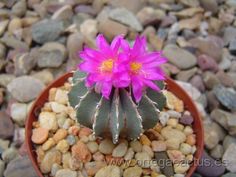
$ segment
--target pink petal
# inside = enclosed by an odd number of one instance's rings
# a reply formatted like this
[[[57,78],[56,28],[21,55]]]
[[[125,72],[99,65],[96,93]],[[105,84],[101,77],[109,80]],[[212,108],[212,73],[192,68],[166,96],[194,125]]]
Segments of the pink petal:
[[[104,82],[102,85],[101,92],[104,97],[108,99],[109,99],[110,93],[111,93],[112,85],[110,82]]]
[[[125,40],[121,40],[121,47],[124,52],[129,52],[130,50],[130,48],[129,43]]]
[[[88,62],[83,62],[79,65],[79,69],[82,71],[89,72],[89,73],[93,73],[98,71],[98,67],[99,67],[96,63]]]
[[[100,50],[105,49],[109,49],[110,47],[105,38],[104,35],[100,34],[99,34],[96,39],[96,43],[97,45]]]
[[[143,83],[144,81],[145,85],[153,89],[153,90],[160,91],[160,88],[155,84],[151,81],[149,80],[144,80]]]
[[[147,70],[143,72],[145,72],[146,73],[142,76],[146,79],[153,80],[164,80],[165,79],[164,75],[160,72],[156,70]]]
[[[132,82],[132,89],[136,102],[139,102],[141,100],[143,92],[142,93],[143,89],[143,85],[142,82],[141,82],[137,79],[133,79]]]
[[[119,35],[117,36],[113,39],[113,40],[111,44],[111,49],[114,51],[112,52],[117,52],[118,51],[120,47],[121,41],[123,39],[123,35]]]

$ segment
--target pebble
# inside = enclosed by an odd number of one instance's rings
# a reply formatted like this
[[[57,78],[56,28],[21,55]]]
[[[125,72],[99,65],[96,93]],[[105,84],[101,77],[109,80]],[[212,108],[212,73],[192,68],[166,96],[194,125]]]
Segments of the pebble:
[[[213,90],[217,98],[220,102],[220,103],[226,107],[231,110],[236,110],[236,93],[233,89],[229,89],[225,87],[221,86],[217,86],[213,88],[215,89]]]
[[[45,152],[46,151],[53,147],[56,143],[53,138],[49,138],[42,146],[42,148]]]
[[[236,150],[236,144],[231,144],[225,151],[223,157],[222,156],[222,161],[225,162],[226,169],[230,171],[231,172],[236,173],[236,152],[235,154]]]
[[[66,105],[68,102],[68,94],[66,90],[57,89],[55,95],[55,101],[61,104],[62,104]]]
[[[88,148],[83,142],[79,141],[75,144],[77,145],[72,146],[72,156],[79,160],[80,160],[85,163],[86,162],[92,161],[91,160],[92,157],[91,154]]]
[[[2,160],[7,163],[8,163],[14,159],[18,156],[18,153],[16,148],[11,147],[7,149],[2,153]]]
[[[22,76],[14,79],[7,85],[7,89],[16,100],[20,102],[27,102],[31,101],[36,98],[36,97],[44,88],[44,84],[39,80],[29,76]]]
[[[83,35],[88,38],[91,39],[95,38],[98,32],[97,26],[98,22],[97,21],[92,19],[87,19],[89,20],[85,20],[80,26],[80,30]]]
[[[98,151],[98,144],[97,143],[92,141],[93,142],[89,142],[86,144],[91,153],[93,153],[93,154]],[[114,150],[113,149],[113,151],[114,151]]]
[[[220,176],[225,172],[225,166],[220,163],[216,161],[212,158],[205,152],[204,152],[202,156],[201,161],[203,162],[202,165],[197,167],[197,172],[203,176],[219,177]]]
[[[135,153],[133,149],[134,148],[129,148],[126,153],[124,157],[125,160],[127,161],[133,159]]]
[[[33,40],[37,42],[38,43],[43,44],[47,42],[53,41],[59,38],[59,36],[62,32],[64,30],[64,26],[62,21],[58,20],[54,20],[50,19],[51,20],[46,19],[41,21],[40,21],[34,24],[33,23],[32,30],[32,36]]]
[[[191,154],[192,150],[192,148],[189,144],[185,143],[182,143],[180,146],[180,151],[185,155]]]
[[[185,157],[183,153],[181,151],[177,150],[167,150],[167,155],[168,153],[169,158],[173,163],[174,164],[182,163]]]
[[[135,177],[133,176],[137,177],[141,177],[142,173],[142,168],[135,166],[136,167],[131,167],[126,169],[124,172],[123,176],[126,177]]]
[[[62,154],[57,150],[50,150],[52,151],[47,151],[43,159],[41,164],[40,165],[40,169],[43,174],[45,174],[51,172],[51,171],[53,164],[60,164],[62,160]]]
[[[197,62],[201,70],[204,71],[209,70],[214,72],[218,71],[218,65],[214,59],[209,56],[205,55],[200,55],[197,60]]]
[[[218,159],[222,158],[224,150],[222,145],[219,144],[215,146],[210,152],[211,157],[216,158],[214,159]]]
[[[138,165],[143,168],[149,168],[150,166],[151,157],[150,156],[147,152],[139,152],[135,154],[135,158],[138,162],[139,164]]]
[[[224,150],[228,149],[228,147],[232,144],[236,144],[236,139],[233,137],[229,135],[228,135],[224,138],[223,145]]]
[[[142,145],[146,145],[150,146],[151,144],[151,142],[146,135],[141,135],[140,140],[140,142]]]
[[[1,160],[0,161],[0,176],[3,176],[4,171],[5,167],[5,163]]]
[[[56,11],[52,16],[51,19],[58,20],[69,20],[71,19],[73,15],[73,11],[71,6],[69,5],[65,5],[63,6]]]
[[[19,125],[21,126],[25,125],[25,121],[27,116],[27,104],[19,103],[14,103],[11,105],[11,109],[10,113],[13,120],[15,122]]]
[[[21,0],[17,2],[12,8],[12,13],[17,16],[20,17],[24,16],[25,12],[26,14],[27,7],[26,0]]]
[[[74,135],[68,135],[66,139],[69,145],[71,146],[75,144],[76,142],[76,137],[75,139]]]
[[[165,139],[169,139],[174,138],[180,142],[184,142],[186,139],[186,135],[182,132],[176,129],[174,129],[169,127],[165,127],[161,130],[161,134]]]
[[[146,145],[145,144],[142,148],[142,152],[147,152],[152,159],[154,157],[154,153],[151,147]]]
[[[41,112],[39,116],[39,120],[40,126],[49,130],[53,130],[54,131],[58,129],[58,126],[55,113],[51,112]]]
[[[103,161],[104,160],[104,156],[101,152],[97,151],[97,152],[93,154],[93,159],[96,161]]]
[[[159,117],[160,122],[164,127],[166,125],[170,117],[170,115],[166,112],[160,112],[160,116]]]
[[[58,142],[56,146],[57,151],[58,150],[62,153],[66,153],[69,149],[70,147],[67,141],[66,140],[62,140]]]
[[[60,140],[61,140],[65,138],[66,137],[68,133],[67,134],[67,130],[63,129],[58,129],[56,133],[54,134],[53,138],[57,144]]]
[[[174,167],[175,173],[179,173],[183,174],[187,172],[188,171],[190,167],[189,164],[185,163],[184,164],[182,163],[180,164],[174,164]]]
[[[157,163],[160,167],[161,172],[166,176],[173,176],[174,174],[173,164],[171,162],[170,165],[166,165],[161,162],[164,162],[169,161],[169,156],[168,158],[167,152],[156,152],[155,154],[155,158],[157,161]]]
[[[0,115],[1,119],[0,124],[0,138],[4,139],[13,137],[14,133],[14,125],[11,119],[6,113],[5,111],[0,111]]]
[[[152,141],[152,149],[155,153],[156,152],[166,151],[167,147],[166,143],[163,141]]]
[[[95,177],[111,177],[109,176],[116,177],[121,177],[122,175],[120,168],[116,166],[107,166],[102,168],[96,173]]]
[[[113,150],[115,147],[115,146],[110,139],[106,139],[102,141],[101,142],[99,145],[99,151],[104,154],[112,154]]]
[[[184,125],[192,125],[192,124],[194,120],[194,119],[191,115],[187,115],[185,114],[180,118],[179,122]]]
[[[77,172],[75,171],[73,171],[69,169],[60,169],[62,170],[58,170],[56,173],[55,177],[69,177],[67,176],[73,177],[77,177]]]
[[[194,55],[187,51],[178,47],[178,46],[171,44],[170,44],[166,46],[163,51],[164,56],[166,56],[170,62],[176,66],[181,69],[188,69],[196,65],[197,61],[196,57]]]
[[[7,149],[8,149],[10,141],[8,140],[6,140],[0,139],[0,154],[2,154],[2,152],[6,150]]]
[[[49,43],[45,43],[39,50],[39,53],[37,57],[37,65],[41,68],[50,67],[55,68],[59,67],[62,64],[65,59],[67,55],[65,47],[61,44],[56,42],[47,42]]]
[[[17,177],[21,176],[28,177],[38,177],[38,176],[35,171],[30,160],[29,160],[28,156],[19,156],[10,162],[7,166],[6,170],[4,172],[4,176],[11,177]]]
[[[135,15],[126,9],[124,8],[117,8],[112,10],[111,10],[109,14],[109,17],[114,20],[126,25],[130,27],[139,32],[143,30],[142,26],[135,16],[133,16]]]
[[[31,140],[36,144],[41,144],[45,142],[48,138],[49,133],[48,129],[40,127],[38,128],[33,129],[32,136]]]
[[[128,148],[126,143],[121,143],[119,144],[113,149],[112,154],[113,157],[123,157],[126,153]]]
[[[94,162],[87,162],[84,166],[88,175],[90,176],[94,176],[99,170],[107,165],[105,162],[101,161],[98,161]]]

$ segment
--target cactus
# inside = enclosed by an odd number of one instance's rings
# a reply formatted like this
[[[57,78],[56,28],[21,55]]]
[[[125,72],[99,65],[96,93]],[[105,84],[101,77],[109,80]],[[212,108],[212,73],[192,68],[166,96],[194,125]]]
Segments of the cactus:
[[[113,138],[113,143],[117,143],[120,136],[125,136],[129,139],[135,139],[139,137],[143,130],[151,128],[155,126],[158,121],[159,111],[162,110],[166,103],[164,95],[160,92],[155,91],[151,89],[146,89],[146,94],[143,95],[140,102],[136,103],[129,88],[113,88],[109,99],[104,98],[101,94],[96,93],[95,89],[88,89],[85,85],[85,81],[86,75],[78,70],[73,74],[72,84],[72,88],[68,95],[70,104],[76,111],[76,116],[80,124],[93,129],[95,135],[103,137],[109,135]],[[155,81],[159,88],[163,89],[164,85],[162,81]]]

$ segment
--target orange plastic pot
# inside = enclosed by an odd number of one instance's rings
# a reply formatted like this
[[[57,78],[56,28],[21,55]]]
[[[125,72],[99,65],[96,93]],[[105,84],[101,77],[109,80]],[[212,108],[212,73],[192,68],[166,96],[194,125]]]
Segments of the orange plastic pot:
[[[191,176],[194,172],[197,166],[197,161],[198,163],[200,159],[203,151],[204,142],[203,139],[204,138],[203,131],[202,122],[199,114],[195,105],[192,100],[184,90],[176,83],[171,79],[167,77],[166,81],[167,85],[167,89],[176,95],[179,99],[183,100],[184,104],[186,108],[192,115],[194,119],[193,128],[194,132],[196,135],[196,144],[197,150],[195,154],[194,155],[194,162],[191,166],[186,176],[187,177],[191,177]],[[39,177],[44,177],[42,173],[40,171],[37,161],[37,156],[31,140],[32,130],[32,125],[34,121],[37,121],[37,116],[44,104],[44,103],[48,101],[49,91],[51,88],[55,87],[59,87],[63,85],[67,80],[68,78],[72,76],[72,73],[67,73],[56,80],[45,89],[38,97],[33,105],[28,117],[26,124],[26,142],[27,152],[35,170],[37,173]]]

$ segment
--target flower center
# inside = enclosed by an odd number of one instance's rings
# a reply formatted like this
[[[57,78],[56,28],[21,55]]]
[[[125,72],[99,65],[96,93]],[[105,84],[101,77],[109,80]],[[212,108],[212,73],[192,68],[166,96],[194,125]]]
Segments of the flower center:
[[[130,68],[133,73],[135,73],[139,72],[140,68],[141,70],[142,64],[141,63],[135,62],[131,62],[130,64]]]
[[[103,72],[111,72],[112,71],[114,62],[113,59],[109,59],[104,61],[103,61],[100,67],[100,70]]]

